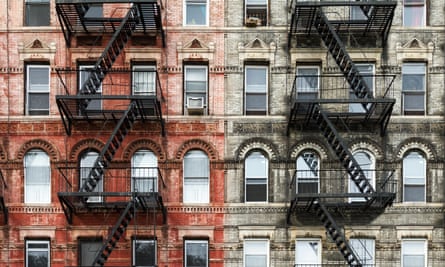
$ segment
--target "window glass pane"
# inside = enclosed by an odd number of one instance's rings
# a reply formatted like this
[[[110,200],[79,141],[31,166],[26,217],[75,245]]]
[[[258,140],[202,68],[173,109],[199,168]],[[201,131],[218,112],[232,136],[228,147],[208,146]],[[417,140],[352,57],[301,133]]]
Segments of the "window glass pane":
[[[101,249],[102,245],[102,241],[81,241],[80,244],[80,262],[81,266],[91,266],[99,250]]]
[[[244,266],[247,267],[267,267],[268,265],[268,250],[269,248],[268,241],[259,241],[249,240],[244,242]]]
[[[420,185],[416,186],[412,185],[405,185],[404,188],[404,201],[409,202],[421,202],[425,201],[425,189],[424,185]]]
[[[249,111],[266,111],[267,107],[267,95],[265,94],[253,94],[249,93],[247,94],[246,95],[246,110]]]
[[[262,178],[267,177],[268,160],[267,159],[262,153],[258,152],[252,152],[246,159],[246,163],[245,161],[246,167],[246,177],[252,178],[253,177]]]
[[[350,245],[353,250],[358,258],[360,259],[361,263],[365,265],[366,266],[374,266],[375,242],[373,239],[360,239],[352,238],[354,239],[350,239]]]
[[[186,267],[207,267],[208,261],[208,242],[206,241],[186,241],[185,247],[186,261]]]
[[[206,25],[207,23],[206,8],[206,0],[187,0],[186,3],[186,24],[189,25]]]
[[[267,69],[265,68],[256,68],[246,67],[246,92],[260,92],[265,93],[266,91],[267,77]]]
[[[296,264],[319,264],[321,263],[320,252],[320,242],[317,240],[297,240],[296,243]]]
[[[89,177],[90,172],[95,163],[95,162],[99,155],[99,153],[94,151],[88,151],[90,152],[83,153],[81,158],[80,161],[80,183],[79,188],[83,188],[82,187],[85,182]],[[103,190],[103,179],[100,179],[93,191],[94,192],[102,192]],[[90,202],[99,202],[103,199],[99,196],[97,197],[89,197],[87,201]]]
[[[297,89],[299,93],[306,92],[317,92],[319,87],[318,83],[319,77],[318,68],[306,67],[308,68],[297,68]]]
[[[25,25],[28,26],[49,26],[50,24],[50,5],[49,0],[45,0],[33,1],[28,0],[26,1],[25,10]]]
[[[420,1],[413,2],[409,4],[408,5],[406,0],[403,12],[403,22],[404,26],[413,27],[425,26],[425,8],[424,4]]]
[[[38,150],[31,150],[25,154],[25,203],[50,203],[51,194],[50,169],[50,161],[48,155],[44,151]]]
[[[157,167],[157,159],[153,152],[146,150],[139,150],[133,155],[132,160],[132,190],[139,192],[157,192],[157,174],[158,176]]]
[[[267,201],[267,184],[263,182],[267,181],[266,180],[258,179],[248,179],[246,183],[246,201],[249,202],[263,202]]]
[[[136,267],[137,266],[155,266],[156,264],[156,241],[152,240],[134,240],[134,244],[133,242],[134,248],[134,257],[133,261]]]
[[[207,156],[204,152],[197,150],[193,150],[195,151],[189,151],[186,155],[184,159],[184,177],[206,177],[206,179],[209,175],[209,160]]]
[[[133,94],[136,95],[151,95],[155,93],[156,89],[155,83],[156,75],[155,68],[152,66],[134,66],[133,69]]]
[[[402,258],[403,266],[406,267],[424,267],[426,263],[427,248],[427,244],[426,240],[403,240],[402,243]]]
[[[203,151],[197,150],[193,150],[188,152],[184,158],[184,180],[183,197],[183,201],[187,203],[209,203],[209,161],[207,155]]]
[[[26,241],[26,266],[31,267],[48,267],[50,266],[49,241],[37,241],[30,240]]]

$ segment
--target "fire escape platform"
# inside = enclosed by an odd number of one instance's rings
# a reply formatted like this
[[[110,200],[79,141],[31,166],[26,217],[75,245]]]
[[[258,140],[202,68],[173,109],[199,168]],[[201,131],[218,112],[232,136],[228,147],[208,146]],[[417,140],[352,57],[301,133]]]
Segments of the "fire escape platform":
[[[162,24],[161,11],[161,7],[157,0],[131,0],[127,1],[123,0],[56,0],[56,11],[68,46],[70,46],[72,37],[79,35],[94,35],[108,33],[113,34],[119,26],[128,9],[132,6],[137,7],[138,18],[138,22],[134,31],[134,35],[142,35],[148,38],[156,38],[159,34],[165,47],[165,36]],[[111,6],[112,10],[111,14],[107,17],[99,16],[93,12],[88,12],[90,8],[95,5]],[[117,7],[113,9],[113,4]]]
[[[314,25],[317,12],[321,9],[328,14],[330,23],[333,25],[339,35],[344,34],[360,34],[364,36],[371,34],[376,34],[386,40],[393,18],[397,2],[392,0],[384,1],[371,0],[367,1],[295,1],[291,11],[292,17],[289,33],[289,40],[292,36],[299,35],[318,35]],[[357,10],[362,10],[361,14],[354,18],[351,14],[353,7]]]

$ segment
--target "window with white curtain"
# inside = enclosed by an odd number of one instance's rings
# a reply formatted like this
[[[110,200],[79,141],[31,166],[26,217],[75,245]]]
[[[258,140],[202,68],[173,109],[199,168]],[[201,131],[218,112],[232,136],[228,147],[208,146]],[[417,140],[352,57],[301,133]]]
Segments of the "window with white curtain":
[[[132,91],[133,95],[139,96],[140,95],[144,96],[151,95],[156,95],[156,70],[155,65],[135,65],[131,68],[133,69],[132,75]]]
[[[99,153],[95,151],[87,151],[82,154],[80,160],[80,171],[79,169],[80,175],[80,183],[79,187],[80,189],[84,185],[88,178],[93,166],[94,166],[95,162],[99,155]],[[103,177],[101,177],[101,178],[97,183],[93,191],[94,192],[103,192]],[[102,201],[102,197],[100,196],[92,196],[88,198],[87,202],[100,202]]]
[[[351,238],[349,241],[350,246],[362,264],[363,267],[374,267],[375,265],[375,241],[374,239],[366,238]]]
[[[49,65],[38,65],[28,64],[26,67],[27,72],[26,75],[26,84],[27,88],[26,101],[26,115],[49,115],[50,91],[50,69]]]
[[[185,155],[183,165],[184,178],[183,181],[183,203],[209,203],[209,160],[207,155],[203,151],[199,150],[191,150]]]
[[[361,150],[360,150],[353,153],[353,156],[356,161],[362,170],[369,183],[370,183],[373,188],[375,188],[375,161],[374,156],[367,151]],[[361,193],[360,189],[357,186],[352,179],[349,179],[349,193]],[[349,199],[351,202],[366,201],[366,198],[356,197],[352,197]]]
[[[262,240],[258,239],[258,240],[251,239],[244,241],[244,267],[269,267],[269,240]]]
[[[318,193],[319,191],[319,158],[318,154],[313,151],[309,150],[303,152],[297,157],[296,168],[296,193]]]
[[[132,192],[158,192],[158,180],[157,157],[152,151],[143,149],[135,152],[133,156],[131,161],[132,167]]]
[[[295,247],[295,262],[296,266],[309,266],[321,264],[321,244],[319,239],[309,239],[303,238],[305,239],[297,239]]]
[[[416,151],[410,151],[403,157],[403,185],[404,183],[403,192],[403,202],[426,202],[426,159],[420,152]]]
[[[249,153],[245,160],[245,202],[267,202],[268,198],[268,160],[260,151],[254,151]]]
[[[319,96],[320,74],[320,71],[318,66],[297,66],[296,75],[296,95],[297,99],[317,99]]]
[[[25,203],[32,203],[47,204],[51,202],[51,182],[50,161],[49,156],[43,151],[39,149],[32,149],[25,154],[24,164],[25,170]]]
[[[402,263],[402,267],[427,267],[427,240],[423,239],[403,239],[401,247],[402,252],[401,253],[402,257],[401,261]]]

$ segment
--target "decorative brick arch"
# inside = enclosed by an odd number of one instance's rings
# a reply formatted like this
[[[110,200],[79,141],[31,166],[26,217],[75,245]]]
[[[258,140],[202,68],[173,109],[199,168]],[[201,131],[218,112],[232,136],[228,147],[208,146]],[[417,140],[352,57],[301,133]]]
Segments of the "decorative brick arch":
[[[180,146],[176,154],[176,159],[179,160],[183,159],[185,154],[190,150],[193,149],[198,149],[202,150],[208,154],[210,160],[216,160],[218,159],[218,155],[216,150],[213,146],[206,142],[202,140],[198,139],[193,139],[185,142]]]
[[[123,154],[124,159],[128,159],[138,150],[143,149],[147,149],[152,151],[158,158],[158,160],[164,161],[166,158],[165,154],[162,148],[156,143],[151,140],[147,139],[139,139],[141,140],[136,140],[130,143],[126,148]]]
[[[403,159],[404,155],[410,150],[419,150],[423,152],[427,159],[433,161],[437,159],[437,154],[432,144],[425,140],[420,138],[411,138],[406,140],[399,145],[397,149],[396,159],[400,160]]]
[[[98,151],[101,151],[104,145],[103,143],[96,139],[85,139],[75,144],[71,150],[70,157],[69,157],[71,161],[77,161],[79,157],[80,153],[81,153],[86,150],[92,148]]]
[[[358,140],[354,140],[350,143],[353,144],[349,146],[350,150],[352,153],[359,150],[366,150],[370,152],[375,158],[376,159],[381,159],[384,157],[384,153],[381,147],[375,142],[369,139],[356,139]]]
[[[45,140],[40,139],[37,139],[29,141],[22,145],[18,152],[17,157],[18,160],[23,160],[26,153],[28,151],[32,149],[40,149],[46,152],[49,156],[51,161],[58,161],[59,157],[59,154],[54,145],[50,143]]]
[[[261,138],[252,138],[243,142],[235,153],[235,156],[236,160],[240,160],[245,159],[249,152],[253,150],[258,149],[262,150],[267,153],[267,157],[268,156],[270,160],[278,160],[279,156],[278,150],[274,144],[268,140]]]
[[[324,145],[316,140],[311,139],[307,139],[301,141],[291,149],[290,158],[291,160],[295,161],[300,154],[304,151],[308,150],[312,150],[316,152],[320,157],[321,160],[325,160],[328,159],[328,151]]]

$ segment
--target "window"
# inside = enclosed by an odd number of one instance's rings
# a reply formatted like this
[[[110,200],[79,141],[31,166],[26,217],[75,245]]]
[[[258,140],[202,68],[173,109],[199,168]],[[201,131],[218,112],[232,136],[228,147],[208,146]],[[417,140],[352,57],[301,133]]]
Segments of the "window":
[[[103,244],[101,239],[83,239],[79,240],[79,265],[82,266],[92,266],[93,263],[98,253],[101,249]]]
[[[266,26],[267,24],[268,10],[267,0],[245,0],[245,11],[246,25],[252,24],[252,26]]]
[[[94,151],[89,151],[82,154],[80,160],[80,188],[83,188],[82,187],[88,179],[91,171],[95,164],[95,162],[99,155],[99,153]],[[103,176],[98,183],[96,185],[93,191],[91,192],[103,192]],[[102,197],[100,196],[90,196],[87,201],[88,202],[100,202],[102,201]]]
[[[405,202],[423,202],[426,200],[425,196],[426,194],[425,189],[426,179],[426,161],[423,155],[416,151],[412,151],[403,157],[403,181],[404,185],[403,192],[403,198]]]
[[[375,74],[374,69],[375,69],[374,64],[364,63],[357,63],[359,64],[355,64],[355,65],[363,79],[368,87],[370,95],[374,95],[374,85],[375,83],[374,78]],[[363,105],[359,103],[353,103],[349,105],[349,110],[350,112],[361,113],[365,113],[366,111]],[[358,99],[355,93],[352,89],[350,92],[350,99]]]
[[[297,93],[296,95],[297,99],[314,99],[318,98],[319,86],[319,66],[297,66],[296,83]]]
[[[250,153],[245,160],[245,202],[266,202],[268,199],[268,160],[261,152],[255,151]]]
[[[133,265],[131,266],[144,267],[150,267],[157,266],[157,249],[156,240],[152,239],[133,239]]]
[[[269,240],[244,240],[244,267],[269,267]]]
[[[268,77],[268,66],[262,66],[246,65],[245,68],[245,115],[267,115],[267,105],[268,101],[267,99]]]
[[[185,240],[185,245],[184,247],[185,251],[184,253],[185,257],[184,262],[185,260],[185,267],[207,267],[208,265],[208,241],[206,240]]]
[[[298,156],[296,164],[297,173],[296,174],[296,193],[319,193],[319,156],[313,151],[305,151]]]
[[[401,246],[402,253],[402,257],[401,261],[402,263],[402,267],[423,267],[427,266],[427,240],[419,239],[406,239],[402,241],[402,248]]]
[[[409,27],[418,27],[425,26],[426,24],[426,7],[425,0],[404,0],[403,15],[403,25]]]
[[[362,266],[367,267],[365,266],[374,267],[375,265],[375,243],[374,239],[366,238],[352,238],[348,241],[352,249],[362,264]]]
[[[152,151],[146,150],[139,150],[132,156],[132,192],[158,192],[157,177],[158,179],[157,159],[156,155]]]
[[[375,187],[375,161],[373,155],[372,155],[366,151],[358,151],[353,153],[353,156],[356,161],[362,170],[368,181],[374,189]],[[360,189],[357,186],[353,181],[352,179],[349,179],[349,192],[352,193],[361,193]],[[366,201],[366,198],[354,197],[349,199],[351,202],[358,201]]]
[[[185,155],[184,160],[184,174],[183,197],[183,203],[209,203],[209,160],[206,154],[199,150],[191,150]]]
[[[49,267],[50,265],[50,241],[48,240],[26,240],[26,267]]]
[[[425,102],[426,80],[425,78],[426,74],[426,65],[423,63],[404,63],[402,67],[402,74],[403,114],[406,115],[425,115]]]
[[[185,9],[184,21],[184,25],[191,26],[204,26],[208,25],[208,0],[185,0],[185,4],[184,11]]]
[[[89,79],[90,75],[94,68],[94,66],[92,65],[79,65],[79,82],[78,87],[79,85],[79,91],[80,91],[84,83]],[[101,110],[102,108],[102,101],[99,99],[92,99],[89,103],[86,109],[87,110]],[[102,93],[102,86],[98,87],[93,95],[98,95],[99,97]]]
[[[26,81],[27,87],[26,110],[27,115],[49,115],[49,104],[50,82],[50,67],[47,65],[27,65],[27,77]]]
[[[49,26],[50,24],[50,0],[26,0],[25,3],[25,26]]]
[[[367,20],[367,17],[364,12],[363,9],[359,6],[353,5],[355,6],[351,6],[350,12],[350,16],[351,20]]]
[[[296,249],[295,256],[295,262],[296,266],[309,266],[321,264],[321,247],[320,240],[316,239],[297,239],[295,249]]]
[[[50,163],[49,156],[43,151],[38,149],[34,149],[27,152],[25,156],[24,166],[25,168],[25,203],[35,203],[46,204],[51,202],[51,192]]]
[[[149,95],[156,95],[156,69],[154,65],[133,65],[132,88],[132,93],[137,96],[140,95],[144,96]]]
[[[184,90],[185,115],[202,115],[206,114],[207,104],[208,78],[208,67],[203,65],[185,65]]]

